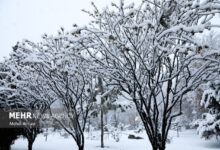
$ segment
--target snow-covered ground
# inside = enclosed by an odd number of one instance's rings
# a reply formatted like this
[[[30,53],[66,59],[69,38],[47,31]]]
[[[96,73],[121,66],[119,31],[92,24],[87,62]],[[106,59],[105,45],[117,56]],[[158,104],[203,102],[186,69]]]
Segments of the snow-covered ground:
[[[185,130],[187,131],[180,132],[180,136],[178,138],[176,132],[172,131],[170,133],[172,140],[170,144],[167,144],[167,150],[219,150],[220,148],[220,142],[215,139],[210,140],[206,140],[200,139],[195,130]],[[54,133],[50,133],[47,138],[46,142],[46,137],[42,134],[38,136],[33,146],[33,150],[50,150],[48,149],[57,150],[73,150],[77,149],[77,148],[74,141],[70,136],[66,137],[67,136],[61,136],[60,133]],[[141,140],[132,140],[127,138],[129,133],[130,134],[134,134],[135,133],[132,131],[122,132],[119,142],[115,142],[111,137],[111,135],[106,135],[105,140],[106,150],[150,150],[151,148],[150,144],[145,134],[145,133],[136,134],[134,135],[140,136],[145,138]],[[100,143],[98,136],[94,138],[94,134],[89,136],[86,132],[86,139],[85,150],[100,150],[101,148],[99,147]],[[19,139],[14,142],[14,145],[12,145],[12,150],[23,150],[27,149],[27,140],[22,138]]]

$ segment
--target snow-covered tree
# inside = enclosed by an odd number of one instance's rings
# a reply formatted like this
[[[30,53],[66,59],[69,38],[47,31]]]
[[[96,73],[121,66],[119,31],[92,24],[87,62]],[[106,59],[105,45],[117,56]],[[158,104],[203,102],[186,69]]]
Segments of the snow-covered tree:
[[[15,70],[11,70],[9,66],[9,61],[7,61],[1,64],[1,67],[3,67],[6,69],[1,69],[1,73],[0,73],[2,78],[1,82],[0,97],[0,108],[5,111],[29,111],[34,108],[32,107],[31,107],[30,103],[32,99],[29,96],[29,94],[25,93],[19,86],[16,81],[18,80],[21,82],[21,76],[18,76],[18,73],[15,72]],[[40,129],[37,127],[32,127],[24,126],[24,128],[14,129],[7,129],[6,131],[8,132],[7,135],[9,138],[6,139],[5,144],[7,144],[7,139],[9,139],[13,137],[18,137],[19,135],[23,135],[27,138],[28,142],[28,150],[32,150],[32,146],[37,136],[40,132]],[[4,133],[5,129],[1,129],[1,131],[4,136]],[[24,79],[22,82],[25,82]],[[0,146],[1,150],[2,146]],[[7,66],[6,63],[6,62],[7,62]]]
[[[1,78],[0,101],[0,106],[2,110],[9,111],[33,111],[37,109],[40,115],[50,106],[50,104],[54,102],[51,99],[46,102],[41,100],[48,96],[50,92],[46,92],[44,89],[43,91],[41,86],[36,83],[43,81],[39,79],[41,78],[36,78],[35,74],[28,69],[29,68],[28,64],[21,64],[21,61],[24,57],[17,52],[18,45],[14,47],[12,52],[10,58],[5,60],[1,65],[2,68],[0,74]],[[24,126],[24,128],[18,130],[20,134],[27,138],[28,142],[28,149],[31,150],[34,142],[37,136],[41,131],[40,126],[39,128],[40,116],[39,118],[35,118],[31,119],[36,123],[36,126]]]
[[[53,118],[64,128],[66,132],[72,136],[80,150],[84,150],[84,133],[85,127],[90,110],[94,101],[95,96],[94,77],[90,72],[90,67],[91,63],[81,57],[80,51],[79,47],[72,37],[70,38],[68,33],[65,33],[62,27],[58,35],[54,37],[52,36],[43,35],[43,39],[41,43],[35,43],[27,40],[19,44],[18,47],[17,53],[23,56],[21,63],[28,66],[27,71],[33,72],[36,77],[36,79],[40,78],[44,83],[35,83],[38,88],[38,86],[43,87],[44,91],[50,94],[48,97],[44,96],[43,102],[47,103],[53,99],[67,115],[67,118]],[[49,108],[52,115],[54,112],[52,107]],[[65,119],[66,123],[62,120]]]
[[[219,1],[215,1],[169,0],[153,1],[149,0],[143,1],[139,7],[134,7],[134,4],[129,5],[125,5],[123,0],[121,0],[119,5],[112,3],[112,8],[107,8],[101,11],[93,4],[94,8],[94,12],[85,11],[94,18],[89,27],[75,29],[72,33],[79,32],[83,33],[83,37],[78,41],[87,51],[93,61],[97,64],[96,68],[99,73],[103,74],[111,80],[110,84],[118,86],[121,90],[129,95],[135,104],[144,126],[152,146],[153,150],[164,150],[166,146],[166,142],[171,123],[174,118],[182,114],[182,100],[184,95],[193,90],[203,83],[216,78],[216,72],[219,71],[219,62],[212,58],[213,55],[219,56],[219,51],[210,51],[206,53],[201,52],[209,47],[201,43],[193,36],[213,27],[220,27],[217,25],[212,25],[210,21],[216,13],[219,13]],[[198,62],[203,62],[198,68],[190,68]]]
[[[100,120],[101,138],[101,147],[104,148],[104,126],[105,126],[104,122],[104,118],[107,119],[107,113],[111,110],[117,110],[115,109],[125,110],[125,107],[128,107],[128,104],[124,104],[116,103],[121,100],[118,100],[120,93],[120,92],[118,89],[111,85],[107,85],[108,81],[108,79],[107,79],[103,77],[102,78],[100,74],[97,74],[96,83],[97,88],[96,93],[96,102],[93,109],[93,116],[95,116],[97,117],[100,111]],[[106,79],[107,81],[105,81]],[[107,123],[106,121],[105,123]]]
[[[196,121],[196,123],[198,126],[197,130],[199,134],[202,138],[209,139],[215,136],[217,137],[220,136],[220,73],[218,73],[218,77],[213,81],[209,82],[208,86],[204,92],[201,101],[201,106],[203,106],[207,111],[207,112],[202,114],[202,118]],[[212,33],[207,36],[205,36],[202,40],[202,42],[209,44],[212,49],[216,49],[220,50],[219,48],[220,46],[219,39],[220,41],[220,35]],[[212,58],[218,60],[220,59],[216,56],[215,56]]]
[[[14,100],[8,95],[11,95],[12,91],[11,92],[13,86],[8,84],[7,83],[8,87],[5,86],[5,81],[6,83],[10,82],[10,77],[8,76],[9,70],[9,69],[5,63],[3,62],[1,63],[0,64],[0,105],[1,113],[3,112],[10,107],[11,107],[10,101],[7,100]],[[0,137],[0,149],[10,149],[10,147],[13,143],[18,137],[21,133],[20,129],[11,129],[1,128],[0,131],[1,136]],[[7,89],[9,90],[6,90]]]
[[[201,101],[204,91],[208,89],[207,84],[202,84],[204,85],[201,85],[196,89],[185,96],[182,104],[183,110],[183,116],[180,117],[182,118],[177,120],[181,123],[181,124],[187,128],[193,128],[198,126],[198,119],[201,119],[202,114],[206,112],[205,108],[204,107],[200,105]],[[218,50],[218,49],[220,46],[219,39],[220,41],[220,35],[217,33],[219,32],[215,33],[213,31],[209,32],[211,33],[200,35],[196,38],[202,43],[209,46],[209,50],[208,48],[205,52],[204,50],[203,53],[209,52],[211,50]],[[198,68],[204,62],[197,62],[191,67],[193,68]]]
[[[216,80],[215,82],[210,83],[209,88],[209,89],[205,91],[201,102],[201,105],[205,107],[208,111],[208,112],[203,114],[202,117],[202,119],[198,120],[198,126],[197,130],[201,137],[208,139],[209,139],[214,136],[218,137],[219,135],[220,137],[220,80]]]

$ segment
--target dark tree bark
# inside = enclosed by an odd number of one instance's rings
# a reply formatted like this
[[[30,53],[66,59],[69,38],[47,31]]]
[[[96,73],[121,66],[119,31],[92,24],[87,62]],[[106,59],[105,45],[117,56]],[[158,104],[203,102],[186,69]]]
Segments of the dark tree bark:
[[[82,146],[78,146],[78,150],[84,150],[84,145]]]
[[[14,143],[14,142],[22,133],[21,129],[13,128],[1,128],[0,131],[0,150],[10,150],[11,145]]]
[[[33,144],[38,134],[42,132],[41,131],[39,128],[27,128],[29,127],[23,129],[23,136],[25,136],[27,138],[28,142],[28,150],[32,150]]]
[[[28,150],[32,150],[33,145],[34,141],[30,140],[28,140]]]
[[[102,112],[100,112],[101,114],[100,118],[101,116],[101,148],[104,148],[104,128],[103,119],[104,113],[103,106],[104,100],[101,96],[101,107],[100,111]],[[103,94],[104,93],[103,84],[101,77],[98,77],[98,82],[100,93]]]
[[[104,148],[104,130],[103,117],[104,113],[103,115],[103,107],[101,106],[101,148]],[[104,105],[103,104],[103,99],[101,99],[101,105]]]

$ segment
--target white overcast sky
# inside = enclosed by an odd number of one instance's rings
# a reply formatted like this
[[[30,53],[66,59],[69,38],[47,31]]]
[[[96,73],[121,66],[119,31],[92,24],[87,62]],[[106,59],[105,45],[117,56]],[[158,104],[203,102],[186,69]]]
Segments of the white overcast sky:
[[[8,56],[13,47],[18,41],[22,41],[22,39],[28,39],[34,41],[40,41],[42,33],[56,34],[58,29],[62,26],[67,29],[71,29],[72,25],[76,23],[80,25],[84,25],[88,23],[89,19],[88,15],[81,11],[83,9],[90,10],[92,9],[91,4],[91,0],[0,0],[0,60],[3,60],[3,57]],[[111,3],[111,1],[117,2],[117,0],[93,0],[99,8],[103,8]]]
[[[18,41],[22,41],[22,39],[28,39],[34,41],[40,41],[42,33],[55,34],[58,29],[62,26],[67,29],[71,29],[72,24],[76,23],[80,25],[85,25],[90,19],[87,14],[86,14],[81,11],[82,9],[91,10],[91,0],[0,0],[0,60],[3,60],[3,57],[8,56],[12,48]],[[98,8],[102,8],[111,3],[111,1],[117,2],[119,0],[92,0],[97,4]],[[132,0],[127,0],[126,2],[131,2]],[[133,0],[135,2],[140,0]]]

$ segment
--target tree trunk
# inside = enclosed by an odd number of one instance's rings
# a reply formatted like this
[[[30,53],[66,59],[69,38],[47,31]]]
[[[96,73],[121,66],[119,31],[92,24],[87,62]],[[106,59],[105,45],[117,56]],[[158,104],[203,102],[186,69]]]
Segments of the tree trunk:
[[[103,99],[101,99],[101,148],[104,148],[104,131],[103,118],[103,106],[102,108],[103,103]]]
[[[101,96],[101,105],[100,103],[101,107],[101,110],[100,108],[101,114],[101,148],[104,148],[104,132],[103,117],[104,114],[103,110],[104,112],[103,107],[104,100]],[[102,95],[104,92],[103,85],[101,77],[98,77],[98,80],[99,90]]]
[[[165,150],[165,145],[162,144],[160,147],[159,144],[154,144],[156,145],[152,145],[152,149],[155,150]]]
[[[12,145],[8,144],[1,147],[0,145],[0,150],[11,150],[11,146]]]
[[[84,145],[80,146],[78,146],[78,150],[84,150]]]
[[[155,147],[151,148],[154,150],[165,150],[165,148]]]
[[[163,146],[158,149],[160,150],[165,150],[165,147]]]
[[[33,142],[32,140],[28,140],[28,150],[32,150]]]

